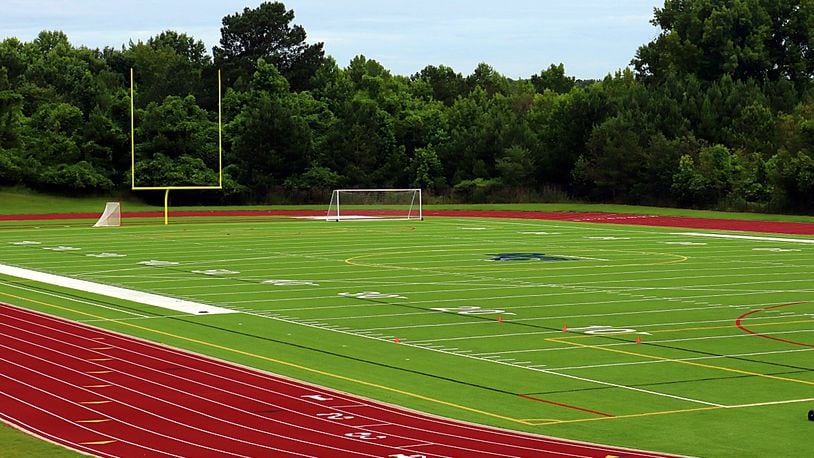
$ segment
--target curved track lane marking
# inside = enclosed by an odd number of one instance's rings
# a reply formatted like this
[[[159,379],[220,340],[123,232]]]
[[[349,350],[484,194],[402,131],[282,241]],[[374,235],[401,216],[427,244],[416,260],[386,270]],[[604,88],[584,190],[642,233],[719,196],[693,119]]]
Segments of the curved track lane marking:
[[[225,396],[224,391],[252,388],[254,395],[243,393],[243,401],[261,401],[265,407],[296,400],[305,407],[303,412],[285,411],[291,415],[299,415],[312,421],[305,429],[318,429],[323,440],[339,438],[342,443],[369,456],[443,456],[464,454],[468,456],[529,456],[534,455],[559,456],[604,456],[608,455],[641,456],[666,456],[645,452],[558,440],[446,420],[381,404],[224,362],[104,330],[21,309],[2,306],[0,317],[5,329],[9,328],[7,323],[16,321],[20,325],[49,328],[53,335],[67,334],[73,337],[51,337],[33,331],[29,338],[52,339],[51,346],[61,343],[62,358],[91,367],[111,367],[113,373],[104,377],[121,377],[119,365],[130,366],[157,364],[164,368],[165,377],[180,384],[182,378],[190,383],[206,372],[216,373],[219,383],[225,385],[228,380],[236,379],[239,383],[214,390],[207,395]],[[320,408],[332,415],[362,411],[358,417],[367,424],[354,426],[313,415]],[[87,361],[88,354],[101,354],[101,350],[90,349],[97,346],[101,336],[107,346],[117,350],[105,350],[105,354],[114,359],[110,362]],[[103,437],[82,438],[82,443],[99,442],[98,448],[115,446],[118,442],[101,444]],[[305,444],[301,442],[299,448],[289,452],[309,454]],[[111,379],[81,373],[76,376],[105,380]],[[283,434],[303,434],[303,429],[296,428]],[[83,406],[77,403],[78,407],[105,412],[99,407]],[[214,429],[225,427],[224,423],[216,423],[208,426]],[[192,397],[196,402],[186,408],[194,410],[200,399]],[[159,398],[167,394],[161,391],[150,395]],[[399,440],[397,445],[382,443],[389,440]],[[275,393],[277,397],[273,403],[266,400]],[[278,433],[286,426],[277,422]],[[87,348],[81,348],[81,341],[87,341]],[[182,370],[171,370],[170,363]],[[407,425],[393,423],[395,418]],[[182,372],[192,373],[187,377],[182,377]],[[88,445],[74,448],[87,450]],[[324,402],[328,397],[336,403]],[[139,386],[132,389],[143,389],[147,386]],[[382,413],[388,413],[390,417],[382,417]],[[149,373],[137,375],[146,378]],[[276,421],[265,417],[264,421]],[[195,454],[192,450],[183,454]]]

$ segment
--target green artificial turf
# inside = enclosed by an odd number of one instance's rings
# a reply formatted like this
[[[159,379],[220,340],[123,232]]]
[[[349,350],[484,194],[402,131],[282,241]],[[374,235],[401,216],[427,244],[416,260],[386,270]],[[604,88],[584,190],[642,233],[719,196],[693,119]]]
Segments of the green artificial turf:
[[[534,433],[672,453],[703,456],[807,456],[811,424],[804,417],[814,398],[812,258],[812,237],[769,235],[777,240],[701,237],[698,230],[548,221],[465,218],[430,218],[424,221],[330,222],[279,218],[251,219],[210,218],[204,222],[180,220],[168,226],[153,223],[91,229],[89,224],[39,227],[6,225],[0,231],[0,263],[230,308],[234,314],[197,316],[76,291],[67,291],[23,279],[0,276],[0,300],[435,414]],[[735,325],[740,316],[742,327],[780,340],[756,337]],[[139,264],[150,260],[174,263],[166,265]],[[118,257],[87,256],[114,252]],[[65,246],[75,250],[45,250]]]

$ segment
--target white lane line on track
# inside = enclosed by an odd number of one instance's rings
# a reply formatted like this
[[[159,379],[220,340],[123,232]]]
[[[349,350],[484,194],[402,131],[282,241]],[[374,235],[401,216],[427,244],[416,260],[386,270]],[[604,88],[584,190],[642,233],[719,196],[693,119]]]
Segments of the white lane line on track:
[[[242,368],[239,366],[232,366],[226,363],[223,363],[217,360],[212,360],[193,354],[186,354],[186,352],[177,352],[176,350],[174,354],[169,348],[158,348],[158,350],[169,352],[177,356],[178,355],[189,357],[197,361],[204,361],[210,364],[214,364],[218,366],[224,366],[233,370],[237,370],[248,373],[254,376],[260,376],[264,379],[272,378],[267,375],[268,374],[258,373]],[[392,408],[385,408],[368,404],[357,404],[352,407],[359,407],[372,408],[381,410],[398,412],[404,416],[404,413]],[[117,335],[113,334],[117,338],[126,340],[130,340],[140,345],[149,345],[136,339],[129,338],[129,336]],[[273,393],[278,395],[285,396],[292,399],[298,399],[298,398],[275,391]],[[306,384],[288,382],[290,385],[302,388]],[[429,416],[429,421],[435,421],[440,423],[449,424],[442,421],[444,419],[435,419]],[[469,429],[478,430],[478,427],[472,427],[465,425],[457,425]],[[191,370],[197,371],[211,375],[207,372],[190,367]],[[456,447],[464,451],[475,452],[472,450],[460,447]],[[159,358],[150,355],[151,358],[163,361]],[[285,380],[273,378],[273,380],[278,382]],[[475,441],[480,440],[472,437],[468,439]],[[423,431],[430,431],[436,434],[434,429],[432,430],[420,430]],[[125,350],[139,354],[141,354],[132,350]],[[549,441],[549,443],[556,444],[556,441]],[[540,438],[539,441],[545,441],[545,438]],[[598,450],[606,450],[600,447],[599,446]],[[177,376],[172,374],[173,377],[182,378]],[[310,404],[319,405],[316,403],[312,403]],[[416,430],[420,428],[412,428]],[[536,436],[534,440],[538,440]],[[43,336],[47,338],[49,336]],[[312,386],[311,389],[315,389]],[[292,411],[296,413],[300,412]],[[522,449],[524,447],[518,447]]]
[[[0,377],[25,386],[31,390],[39,392],[47,397],[51,397],[79,407],[84,407],[89,411],[99,415],[105,415],[95,409],[80,404],[52,392],[30,384],[20,380],[12,378],[1,372]],[[241,456],[237,454],[191,442],[186,440],[166,435],[156,431],[150,430],[128,422],[122,419],[117,418],[116,421],[138,430],[168,439],[184,443],[188,445],[205,449],[215,452],[237,456]],[[0,361],[16,366],[24,368],[34,373],[40,374],[52,379],[58,383],[63,381],[43,373],[0,357]],[[12,350],[12,348],[0,345],[2,347]],[[98,393],[93,393],[94,396],[99,396]],[[148,448],[143,446],[140,448]]]
[[[74,422],[49,410],[23,400],[15,398],[0,390],[0,396],[5,396],[15,401],[26,405],[31,408],[44,413],[64,423],[73,425],[85,430],[94,435],[100,436],[110,440],[120,441],[141,449],[160,454],[179,458],[183,458],[182,455],[171,454],[168,452],[155,449],[117,437],[107,434],[101,433],[91,428]],[[66,439],[48,432],[31,426],[7,414],[0,412],[0,417],[5,418],[8,423],[25,427],[27,431],[33,431],[39,436],[50,440],[56,443],[65,445],[78,451],[86,451],[94,456],[101,456],[114,457],[117,455],[107,454],[103,452]]]

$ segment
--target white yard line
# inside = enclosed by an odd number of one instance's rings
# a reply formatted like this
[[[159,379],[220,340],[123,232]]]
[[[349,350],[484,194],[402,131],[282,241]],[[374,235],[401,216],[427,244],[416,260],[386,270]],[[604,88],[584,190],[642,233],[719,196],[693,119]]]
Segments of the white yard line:
[[[583,377],[561,373],[542,368],[516,364],[509,362],[497,361],[475,355],[466,354],[460,351],[450,351],[443,348],[433,348],[425,344],[415,344],[401,340],[400,345],[411,347],[457,357],[498,364],[522,370],[528,370],[549,375],[622,389],[657,396],[670,398],[693,403],[718,407],[724,407],[724,405],[707,401],[639,388]],[[306,323],[281,317],[271,317],[264,315],[245,312],[246,314],[288,323],[359,337],[380,341],[392,342],[393,336],[379,337],[364,334],[352,331],[345,331],[327,328],[315,323]]]
[[[780,350],[776,351],[758,352],[709,356],[686,358],[677,358],[666,360],[652,360],[632,362],[628,362],[588,365],[560,367],[551,367],[550,370],[573,370],[590,369],[606,367],[631,366],[664,363],[690,361],[697,361],[729,358],[734,357],[743,357],[782,354],[814,351],[811,347],[806,349]]]

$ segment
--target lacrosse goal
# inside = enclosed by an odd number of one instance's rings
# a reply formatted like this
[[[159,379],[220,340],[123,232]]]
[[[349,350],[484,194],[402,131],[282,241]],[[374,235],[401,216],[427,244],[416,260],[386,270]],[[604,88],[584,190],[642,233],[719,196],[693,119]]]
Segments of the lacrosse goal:
[[[93,227],[117,227],[121,225],[121,206],[119,202],[107,202],[104,211]]]

